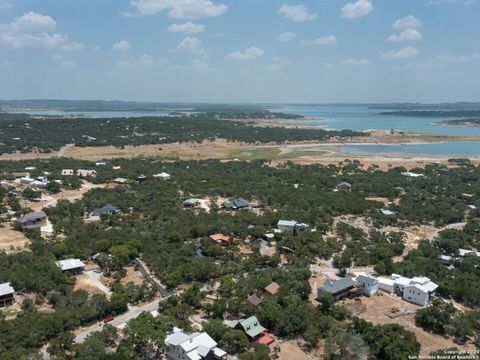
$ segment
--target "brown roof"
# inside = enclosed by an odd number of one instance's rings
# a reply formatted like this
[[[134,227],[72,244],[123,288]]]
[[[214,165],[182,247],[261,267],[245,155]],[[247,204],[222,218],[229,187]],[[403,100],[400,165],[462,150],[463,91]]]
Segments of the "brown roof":
[[[260,298],[255,294],[248,296],[247,301],[249,302],[254,306],[258,306],[262,303],[262,299]]]
[[[278,291],[280,287],[280,285],[275,282],[273,282],[266,287],[265,286],[265,291],[271,294],[271,295],[275,295]]]
[[[213,240],[217,242],[227,242],[231,239],[229,237],[223,234],[218,233],[218,234],[209,235],[211,236],[209,237]]]

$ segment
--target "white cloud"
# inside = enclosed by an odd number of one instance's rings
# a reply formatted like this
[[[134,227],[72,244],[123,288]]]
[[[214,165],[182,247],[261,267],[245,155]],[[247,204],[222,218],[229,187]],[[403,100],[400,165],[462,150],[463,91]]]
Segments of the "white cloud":
[[[60,49],[63,51],[78,51],[83,50],[85,49],[85,45],[82,43],[76,42],[72,42],[70,43],[69,43],[62,45]]]
[[[67,37],[54,32],[56,28],[56,21],[51,17],[32,12],[28,12],[17,18],[8,24],[0,24],[0,42],[16,48],[25,48],[29,47],[36,48],[55,48],[67,42]]]
[[[309,45],[331,45],[336,44],[336,38],[334,35],[330,35],[325,37],[320,37],[312,40],[302,41],[302,44]]]
[[[173,24],[167,29],[171,32],[175,32],[187,34],[197,34],[205,31],[205,26],[201,24],[196,24],[189,21],[186,22],[181,24]]]
[[[227,59],[236,60],[253,60],[263,56],[266,52],[262,49],[255,47],[252,46],[247,49],[243,52],[238,51],[236,52],[229,53],[226,57]]]
[[[124,40],[121,40],[113,45],[113,49],[116,51],[118,51],[125,52],[130,50],[131,48],[131,46],[128,41]]]
[[[177,46],[177,50],[192,54],[201,55],[205,55],[207,51],[203,48],[201,40],[195,37],[190,37],[186,36]]]
[[[388,60],[401,60],[405,59],[414,58],[418,56],[418,49],[414,47],[410,46],[397,50],[392,50],[383,54],[381,58]]]
[[[71,69],[76,67],[76,63],[74,61],[70,60],[64,59],[62,55],[58,54],[54,54],[56,55],[53,55],[53,59],[58,62],[61,67],[65,69]]]
[[[289,66],[290,65],[290,61],[288,59],[284,59],[279,57],[274,57],[269,64],[266,65],[265,68],[268,71],[280,71]]]
[[[387,38],[387,41],[392,42],[397,42],[414,41],[418,41],[422,40],[422,35],[418,30],[414,29],[407,28],[402,31],[399,35],[392,35]]]
[[[6,9],[11,7],[12,5],[6,0],[0,0],[0,10]]]
[[[356,18],[363,17],[369,14],[373,9],[373,3],[368,0],[359,0],[353,3],[348,3],[342,7],[341,12],[341,18],[351,19]]]
[[[362,66],[367,65],[370,63],[367,59],[359,58],[361,59],[353,58],[348,58],[343,61],[342,62],[343,65],[352,66]]]
[[[287,18],[292,20],[295,22],[300,22],[311,21],[317,18],[317,13],[309,13],[307,9],[304,5],[298,5],[290,6],[285,4],[280,7],[278,11],[281,15],[282,14]]]
[[[198,19],[219,16],[226,12],[228,7],[223,4],[216,4],[208,0],[131,0],[130,4],[137,10],[133,13],[125,13],[126,16],[145,16],[154,15],[158,13],[167,12],[167,14],[170,18],[183,19]]]
[[[143,66],[149,66],[155,64],[154,58],[151,56],[147,54],[142,54],[139,59],[133,62],[124,60],[125,61],[120,61],[117,63],[117,67],[122,69],[137,68]]]
[[[297,38],[297,34],[295,33],[289,32],[285,32],[281,34],[276,38],[280,41],[285,42],[290,42],[296,39]]]
[[[412,15],[408,15],[408,16],[401,18],[397,20],[393,23],[393,28],[399,30],[408,29],[406,28],[412,29],[416,29],[421,27],[422,25],[422,21]]]

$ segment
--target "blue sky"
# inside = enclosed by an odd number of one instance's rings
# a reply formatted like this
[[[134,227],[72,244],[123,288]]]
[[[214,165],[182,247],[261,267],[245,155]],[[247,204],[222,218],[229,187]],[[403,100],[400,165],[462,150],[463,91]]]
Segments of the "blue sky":
[[[385,102],[402,101],[425,102],[458,101],[479,101],[480,67],[480,0],[163,0],[0,0],[0,99],[31,98],[110,99],[148,101],[209,102]]]

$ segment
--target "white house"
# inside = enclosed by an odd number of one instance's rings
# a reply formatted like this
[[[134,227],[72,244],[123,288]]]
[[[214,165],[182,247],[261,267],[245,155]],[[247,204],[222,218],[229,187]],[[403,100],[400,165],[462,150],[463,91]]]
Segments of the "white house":
[[[92,170],[78,169],[76,173],[77,176],[82,177],[95,177],[97,174],[96,170]]]
[[[293,233],[294,231],[295,226],[297,223],[296,221],[284,220],[279,220],[277,224],[277,228],[280,230],[287,232]]]
[[[480,256],[480,252],[475,252],[471,250],[461,249],[459,249],[459,256],[462,257],[463,257],[469,254],[473,254],[477,256]]]
[[[128,179],[123,178],[120,177],[116,178],[112,181],[118,184],[126,184],[128,181]]]
[[[74,174],[74,170],[72,169],[63,169],[61,173],[62,176],[73,176]]]
[[[64,272],[69,272],[73,274],[77,274],[83,272],[85,265],[81,260],[77,259],[66,259],[64,260],[56,261],[57,266]]]
[[[168,334],[165,341],[168,347],[168,351],[165,357],[170,360],[188,360],[215,359],[222,360],[226,359],[227,353],[221,349],[217,347],[217,343],[206,333],[195,333],[189,334],[178,328],[174,328],[174,331]]]
[[[392,279],[393,277],[395,283],[394,288],[395,292],[402,297],[403,300],[422,306],[426,305],[431,301],[433,293],[439,286],[433,282],[427,277],[418,277],[409,278],[403,277],[397,274],[392,274]]]
[[[377,278],[378,282],[378,287],[379,289],[391,294],[394,292],[394,286],[395,282],[394,280],[382,277],[379,277]]]
[[[373,277],[366,275],[359,275],[355,280],[357,284],[363,288],[362,293],[367,296],[371,296],[377,293],[379,287],[379,283],[377,279]]]
[[[406,301],[422,306],[425,306],[431,301],[433,293],[438,287],[438,285],[430,281],[426,282],[428,283],[423,284],[413,283],[413,282],[409,285],[405,286],[402,298]]]
[[[160,178],[166,180],[170,179],[171,175],[165,172],[163,172],[158,174],[153,175],[153,177],[158,178]]]

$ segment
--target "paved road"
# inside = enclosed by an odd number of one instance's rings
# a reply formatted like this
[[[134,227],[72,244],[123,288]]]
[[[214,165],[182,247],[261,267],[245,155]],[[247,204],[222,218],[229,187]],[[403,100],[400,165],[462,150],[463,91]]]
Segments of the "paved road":
[[[129,307],[129,311],[126,313],[118,316],[112,321],[108,324],[118,328],[121,327],[128,322],[128,321],[137,317],[144,311],[148,312],[152,312],[158,309],[160,299],[158,299],[143,305],[139,306],[135,306]],[[86,337],[93,333],[97,332],[102,331],[104,323],[100,322],[86,329],[84,329],[77,334],[75,338],[75,343],[80,343],[84,341]]]

